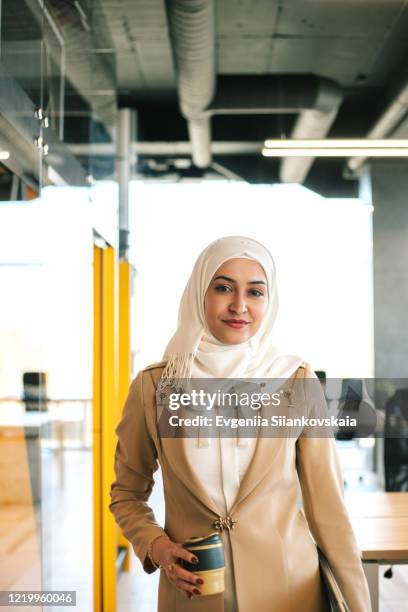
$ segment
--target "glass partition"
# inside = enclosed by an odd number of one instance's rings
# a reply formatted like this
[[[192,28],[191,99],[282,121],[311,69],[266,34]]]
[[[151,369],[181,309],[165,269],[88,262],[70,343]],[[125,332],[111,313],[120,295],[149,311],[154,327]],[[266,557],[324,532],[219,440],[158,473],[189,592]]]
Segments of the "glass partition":
[[[70,31],[67,10],[81,21],[72,3],[54,3],[48,9],[38,0],[2,0],[0,23],[0,149],[9,151],[9,159],[0,164],[0,175],[11,175],[10,190],[2,189],[0,197],[0,387],[0,590],[76,590],[76,610],[86,612],[93,610],[92,367],[92,208],[87,187],[69,187],[70,182],[85,185],[85,171],[64,144],[73,139],[73,120],[83,114],[84,142],[88,141],[96,125],[91,94],[98,78],[91,62],[87,78],[79,74],[81,58],[94,57],[90,52],[94,34],[90,17],[90,29],[76,30],[83,44],[81,48]],[[50,183],[66,184],[51,188]],[[27,195],[27,185],[31,190],[30,200]]]
[[[0,78],[1,82],[0,147],[8,156],[1,169],[2,176],[11,176],[9,193],[3,190],[2,195],[9,201],[0,201],[0,284],[2,291],[0,310],[0,464],[0,590],[40,590],[44,587],[43,572],[43,506],[42,441],[51,427],[47,407],[47,375],[44,348],[44,333],[46,321],[44,302],[43,244],[39,230],[41,226],[41,206],[38,197],[41,191],[43,150],[41,145],[44,126],[37,111],[42,105],[43,61],[43,12],[38,1],[31,6],[22,0],[3,0],[1,6]],[[25,203],[22,198],[34,200]]]

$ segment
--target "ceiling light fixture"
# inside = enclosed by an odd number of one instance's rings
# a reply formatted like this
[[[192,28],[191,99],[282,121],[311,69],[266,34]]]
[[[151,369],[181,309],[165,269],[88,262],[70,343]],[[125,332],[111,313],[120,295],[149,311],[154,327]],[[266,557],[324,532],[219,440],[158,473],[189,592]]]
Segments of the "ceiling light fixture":
[[[10,156],[10,154],[9,152],[4,150],[0,150],[0,161],[3,160],[8,160]]]
[[[408,139],[352,139],[348,138],[346,139],[266,139],[264,145],[267,148],[277,148],[281,147],[298,148],[384,148],[388,149],[397,148],[408,148]]]
[[[263,156],[268,157],[352,157],[356,157],[360,156],[365,157],[408,157],[408,148],[404,149],[358,149],[350,148],[352,149],[334,148],[330,149],[324,148],[285,148],[264,148],[262,151]]]
[[[264,157],[354,157],[358,156],[365,157],[408,157],[408,139],[289,139],[266,139],[262,153]]]

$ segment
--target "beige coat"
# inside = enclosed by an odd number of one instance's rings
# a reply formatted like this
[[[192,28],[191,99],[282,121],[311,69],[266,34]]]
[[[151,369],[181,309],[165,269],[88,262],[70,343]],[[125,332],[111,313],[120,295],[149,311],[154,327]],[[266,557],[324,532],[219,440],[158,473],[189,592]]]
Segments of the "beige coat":
[[[343,483],[334,438],[307,438],[301,435],[297,438],[274,438],[258,437],[254,454],[229,514],[236,522],[234,529],[221,532],[223,538],[230,538],[238,608],[238,612],[326,612],[328,608],[320,578],[316,542],[326,555],[352,612],[371,612],[370,598],[361,560],[343,498]],[[155,571],[147,556],[149,541],[165,532],[174,542],[181,542],[191,536],[206,534],[214,530],[214,522],[219,516],[218,509],[190,467],[182,438],[158,438],[156,420],[155,389],[164,365],[159,363],[140,371],[132,383],[120,422],[116,429],[118,440],[115,456],[116,480],[112,483],[110,508],[125,537],[130,541],[146,572]],[[190,601],[169,582],[164,571],[160,570],[158,612],[224,612],[223,595],[196,596]],[[166,513],[164,530],[157,522],[148,501],[154,483],[153,474],[160,462],[162,468]],[[306,397],[306,386],[303,382],[297,389],[303,389],[309,413],[321,409],[325,400],[322,391],[315,397]],[[315,377],[309,365],[299,367],[293,377]],[[301,491],[304,509],[299,509],[298,501]]]

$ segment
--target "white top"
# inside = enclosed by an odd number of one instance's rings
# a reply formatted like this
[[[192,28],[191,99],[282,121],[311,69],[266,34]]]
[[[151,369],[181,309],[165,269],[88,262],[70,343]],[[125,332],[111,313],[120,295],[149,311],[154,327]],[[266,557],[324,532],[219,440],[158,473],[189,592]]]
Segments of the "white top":
[[[211,438],[209,445],[199,446],[196,438],[185,438],[187,454],[191,467],[202,484],[219,509],[219,514],[224,517],[228,515],[235,499],[241,482],[253,455],[257,438],[244,438],[244,444],[237,444],[236,436]],[[224,542],[225,563],[226,567],[224,599],[224,612],[237,612],[237,607],[230,537],[225,537]]]
[[[223,437],[211,438],[209,446],[199,446],[195,437],[185,439],[187,455],[193,471],[219,509],[221,516],[226,516],[231,508],[236,497],[241,482],[253,455],[257,438],[245,438],[245,444],[237,444],[237,437]]]

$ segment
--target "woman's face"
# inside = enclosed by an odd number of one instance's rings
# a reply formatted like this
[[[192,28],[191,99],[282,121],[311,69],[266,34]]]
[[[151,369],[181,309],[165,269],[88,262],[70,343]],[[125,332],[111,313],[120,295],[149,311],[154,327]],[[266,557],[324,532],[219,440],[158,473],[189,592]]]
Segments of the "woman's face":
[[[268,306],[268,291],[266,275],[261,265],[257,261],[241,258],[243,259],[231,259],[223,263],[216,271],[210,283],[205,296],[204,305],[206,322],[209,330],[219,341],[228,344],[238,344],[246,341],[256,333],[260,326]]]

